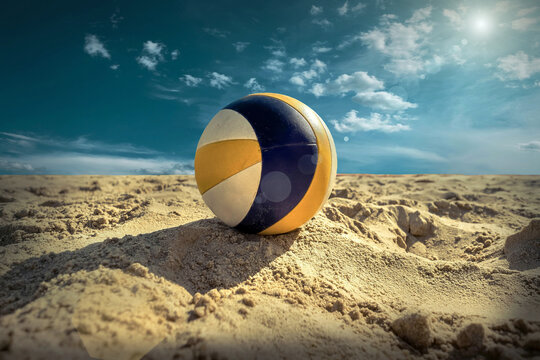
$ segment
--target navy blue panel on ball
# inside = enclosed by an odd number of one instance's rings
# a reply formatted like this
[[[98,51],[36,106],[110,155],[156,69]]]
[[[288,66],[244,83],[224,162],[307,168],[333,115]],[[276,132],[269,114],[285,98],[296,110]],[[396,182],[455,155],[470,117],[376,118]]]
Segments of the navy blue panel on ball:
[[[262,150],[262,168],[260,184],[254,203],[246,216],[236,228],[243,232],[256,233],[261,232],[281,219],[291,211],[302,199],[311,183],[317,165],[318,151],[316,143],[306,145],[291,145],[272,148]]]
[[[224,108],[233,110],[239,113],[247,119],[253,128],[258,139],[261,149],[284,145],[297,144],[316,144],[316,138],[314,133],[306,119],[295,109],[286,103],[278,99],[272,97],[261,95],[252,95],[240,99],[232,103]]]

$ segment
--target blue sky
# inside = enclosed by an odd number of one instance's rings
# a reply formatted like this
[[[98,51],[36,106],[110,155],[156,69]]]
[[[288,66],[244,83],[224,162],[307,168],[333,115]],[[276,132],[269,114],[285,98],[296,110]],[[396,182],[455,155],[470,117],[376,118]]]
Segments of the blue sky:
[[[298,98],[318,112],[330,128],[337,146],[340,173],[495,173],[540,174],[540,4],[536,1],[338,1],[177,1],[139,2],[123,1],[7,2],[0,16],[3,55],[0,60],[3,84],[0,95],[0,174],[176,174],[192,172],[196,144],[206,124],[223,106],[249,93],[263,91],[282,93]]]

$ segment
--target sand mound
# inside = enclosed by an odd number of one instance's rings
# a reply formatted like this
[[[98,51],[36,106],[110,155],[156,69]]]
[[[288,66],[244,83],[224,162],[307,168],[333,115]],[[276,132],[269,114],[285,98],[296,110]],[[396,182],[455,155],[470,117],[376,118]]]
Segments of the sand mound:
[[[425,176],[339,176],[332,198],[318,215],[299,230],[279,236],[262,236],[238,233],[211,216],[199,196],[192,177],[178,176],[150,177],[11,177],[1,177],[3,196],[11,200],[0,203],[0,289],[0,353],[3,358],[100,358],[104,359],[173,358],[420,358],[440,359],[469,357],[514,358],[540,355],[540,271],[537,252],[540,199],[536,195],[537,177],[495,176],[470,177],[429,175]]]
[[[504,248],[504,252],[508,259],[511,268],[521,270],[536,268],[540,267],[540,219],[534,219],[527,226],[517,233],[508,237],[506,240]]]

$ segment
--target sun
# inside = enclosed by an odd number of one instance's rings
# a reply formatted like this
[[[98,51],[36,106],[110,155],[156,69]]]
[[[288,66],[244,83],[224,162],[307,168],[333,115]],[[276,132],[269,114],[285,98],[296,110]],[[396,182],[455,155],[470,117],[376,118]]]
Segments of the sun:
[[[489,18],[488,18],[484,16],[477,16],[477,17],[473,19],[473,27],[475,31],[476,32],[482,34],[488,33],[490,31],[491,25]]]

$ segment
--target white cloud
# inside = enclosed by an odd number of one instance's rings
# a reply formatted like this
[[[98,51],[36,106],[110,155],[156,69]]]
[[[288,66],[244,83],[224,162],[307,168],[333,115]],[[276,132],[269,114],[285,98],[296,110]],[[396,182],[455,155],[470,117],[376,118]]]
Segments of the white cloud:
[[[341,50],[362,39],[361,35],[349,35],[345,37],[345,38],[337,47],[338,50]]]
[[[325,19],[314,19],[311,21],[315,24],[320,26],[324,28],[328,28],[328,27],[332,26],[332,24],[328,19],[324,18]]]
[[[325,53],[331,51],[332,49],[331,47],[319,46],[313,46],[312,48],[313,52],[318,53]]]
[[[346,15],[349,10],[348,4],[348,0],[342,5],[342,6],[337,9],[338,13],[342,16]]]
[[[527,8],[519,10],[517,14],[520,17],[522,17],[534,12],[535,11],[539,8],[537,7],[530,7],[532,8]]]
[[[375,29],[368,32],[362,34],[356,38],[363,41],[368,47],[373,48],[382,52],[385,50],[386,42],[386,34],[382,31],[378,29]]]
[[[527,30],[530,26],[535,24],[539,22],[540,18],[523,17],[512,21],[511,25],[512,29],[517,30],[523,31]]]
[[[388,25],[391,21],[393,21],[397,19],[397,16],[394,14],[384,14],[380,17],[379,22],[384,25]]]
[[[406,21],[409,23],[414,23],[416,24],[421,22],[427,19],[431,14],[432,8],[431,6],[427,6],[427,7],[419,9],[416,10],[413,14],[411,18]]]
[[[367,92],[384,89],[384,83],[373,76],[368,75],[368,72],[359,71],[350,75],[348,74],[343,74],[339,76],[334,80],[328,82],[327,86],[329,91],[336,94],[345,94],[349,92]]]
[[[286,56],[286,53],[284,49],[276,49],[271,51],[271,54],[276,57],[282,57]]]
[[[181,87],[177,85],[174,87],[165,86],[157,83],[153,85],[153,90],[151,93],[152,97],[164,100],[175,101],[181,102],[189,105],[192,101],[181,96]],[[180,77],[179,79],[181,80],[184,78]]]
[[[540,141],[529,141],[531,142],[523,143],[519,143],[518,145],[518,149],[524,151],[533,151],[540,152]]]
[[[459,29],[463,26],[463,21],[462,17],[457,11],[448,9],[444,9],[443,11],[443,15],[447,17],[450,21],[453,26]]]
[[[149,40],[144,43],[143,44],[143,52],[145,52],[149,55],[151,55],[160,58],[162,57],[162,52],[164,48],[164,45],[160,43],[154,42]]]
[[[203,31],[212,36],[219,38],[226,38],[229,34],[229,32],[215,28],[203,28]]]
[[[394,94],[385,91],[381,91],[375,92],[370,91],[366,92],[361,92],[353,96],[353,100],[363,105],[371,108],[380,110],[385,111],[402,111],[411,108],[416,108],[417,105],[404,100],[400,97]]]
[[[145,67],[149,70],[154,71],[158,63],[158,60],[154,58],[144,55],[140,55],[142,56],[137,57],[137,62],[144,67]]]
[[[316,72],[320,74],[325,72],[327,67],[327,65],[323,62],[318,59],[315,59],[312,64],[311,69],[315,70]]]
[[[244,85],[244,87],[248,88],[250,91],[255,92],[262,92],[266,89],[264,87],[257,82],[256,78],[250,78]]]
[[[165,50],[165,45],[160,43],[149,40],[143,43],[142,54],[136,59],[138,63],[149,70],[154,71],[159,63],[164,60],[162,52]]]
[[[454,62],[459,65],[463,65],[466,61],[463,57],[462,54],[462,50],[461,46],[457,45],[453,45],[450,49],[449,53]],[[466,39],[464,42],[462,39],[462,43],[464,47],[467,43]]]
[[[9,160],[0,158],[0,171],[2,172],[19,173],[25,173],[32,172],[36,169],[30,164],[18,161],[19,160]]]
[[[351,8],[350,9],[351,12],[358,12],[362,10],[366,7],[366,4],[359,2],[359,3]]]
[[[427,161],[432,162],[445,163],[449,160],[434,152],[409,147],[399,146],[379,146],[372,144],[352,143],[340,148],[340,157],[344,159],[351,160],[360,163],[365,163],[386,161],[389,157],[393,160],[408,158],[406,159],[420,160],[423,164]],[[362,154],[365,156],[359,159],[358,154]]]
[[[418,75],[419,79],[424,77],[424,75],[420,74],[422,71],[424,66],[424,62],[419,58],[409,58],[405,59],[392,59],[392,61],[384,66],[385,69],[395,74],[404,76],[409,75]]]
[[[504,1],[497,1],[495,5],[495,12],[502,13],[508,13],[510,10],[512,6],[511,2],[506,0],[502,0]]]
[[[78,174],[119,175],[154,174],[158,175],[167,174],[193,174],[193,166],[191,162],[187,161],[180,161],[163,157],[151,158],[131,157],[108,155],[87,154],[67,152],[52,152],[54,153],[34,154],[25,155],[18,158],[0,158],[0,170],[8,171],[12,173],[65,174],[71,175]]]
[[[327,66],[326,64],[318,59],[315,59],[312,63],[309,70],[294,73],[292,77],[288,80],[293,84],[300,86],[305,86],[308,81],[318,77],[322,74],[326,72]],[[306,63],[304,59],[300,62],[305,65]]]
[[[432,8],[428,7],[416,10],[411,17],[404,23],[396,22],[393,17],[388,16],[380,18],[384,26],[360,34],[359,39],[367,46],[389,57],[389,62],[383,67],[398,76],[403,76],[424,77],[426,73],[438,71],[438,68],[432,65],[437,65],[433,55],[429,56],[428,41],[428,35],[432,30],[432,25],[427,20],[430,16]],[[346,46],[348,42],[344,42],[340,46]],[[348,39],[349,44],[352,39]]]
[[[39,139],[23,135],[5,132],[0,132],[0,136],[1,135],[5,136],[1,140],[0,145],[0,149],[6,152],[13,152],[18,153],[20,148],[32,148],[36,146],[36,144],[40,143]]]
[[[285,57],[286,55],[286,50],[281,41],[273,39],[271,39],[274,43],[273,45],[265,46],[264,48],[270,51],[271,55],[274,57]]]
[[[111,15],[110,19],[112,26],[114,29],[118,28],[118,24],[125,18],[121,16],[116,12]]]
[[[109,67],[113,70],[118,70],[120,66],[119,64],[114,64]]]
[[[295,85],[300,86],[305,86],[305,83],[302,77],[297,75],[293,76],[289,79],[289,82]]]
[[[304,58],[291,58],[289,62],[295,67],[293,68],[298,68],[306,65],[307,63]]]
[[[371,31],[365,34],[362,39],[367,45],[389,56],[397,58],[411,58],[417,53],[420,47],[421,35],[417,28],[399,23],[393,23],[383,31],[377,30]]]
[[[171,58],[172,60],[176,60],[178,57],[180,53],[178,49],[176,49],[172,51],[171,54]]]
[[[425,58],[424,60],[423,69],[425,73],[435,73],[439,72],[442,66],[445,62],[444,58],[440,56],[435,54],[430,58]],[[423,74],[419,76],[424,79],[424,74]]]
[[[178,79],[182,81],[188,86],[191,87],[196,87],[202,82],[202,78],[197,77],[187,74],[185,74]]]
[[[40,147],[46,147],[50,149],[76,151],[88,151],[112,153],[121,153],[142,154],[146,155],[157,154],[157,152],[149,149],[128,144],[109,144],[94,140],[90,140],[83,136],[79,137],[75,140],[57,139],[41,136],[30,136],[6,132],[0,132],[2,143],[8,147],[3,150],[11,152],[11,150],[30,149],[37,149]]]
[[[173,88],[161,85],[162,84],[155,84],[154,87],[158,90],[165,92],[177,93],[181,91],[180,90],[176,88]]]
[[[325,94],[326,90],[323,84],[317,83],[315,84],[314,84],[310,90],[311,93],[317,97],[323,96]]]
[[[208,76],[210,79],[210,86],[220,89],[222,89],[231,85],[234,83],[231,77],[230,77],[226,75],[215,72],[211,72]]]
[[[398,146],[394,146],[392,147],[388,147],[380,149],[383,154],[387,154],[393,156],[397,156],[404,157],[426,161],[444,162],[448,160],[433,152],[421,150],[420,149]]]
[[[310,14],[313,15],[317,15],[323,12],[323,7],[321,6],[312,5],[311,9],[310,10]]]
[[[74,140],[53,138],[35,135],[30,136],[13,133],[1,132],[0,173],[16,173],[20,174],[29,173],[56,174],[178,174],[193,173],[193,162],[168,158],[158,151],[126,143],[105,143],[80,136]]]
[[[284,64],[285,63],[278,59],[269,59],[264,63],[263,68],[263,69],[278,73],[281,73],[283,69]]]
[[[327,80],[325,84],[320,83],[316,84],[312,87],[311,92],[317,97],[325,95],[345,95],[351,92],[355,93],[352,100],[370,108],[383,111],[394,112],[400,112],[412,108],[416,108],[418,104],[410,103],[399,96],[384,90],[384,83],[375,77],[368,74],[367,72],[360,71],[352,74],[343,74],[332,80]]]
[[[530,57],[522,51],[520,51],[515,54],[502,57],[497,59],[497,67],[499,71],[496,75],[502,80],[522,80],[530,78],[534,74],[540,72],[540,58]]]
[[[344,16],[348,14],[349,13],[353,13],[358,12],[365,8],[367,6],[366,5],[360,2],[356,5],[349,8],[349,4],[348,0],[341,6],[342,7],[337,8],[338,14],[342,16]]]
[[[318,76],[318,75],[317,71],[312,68],[312,69],[304,71],[298,74],[302,77],[302,78],[306,80],[310,80]]]
[[[354,133],[360,131],[379,131],[387,133],[399,132],[400,131],[410,130],[410,126],[399,123],[393,123],[391,117],[388,115],[385,116],[378,113],[372,113],[369,118],[359,117],[357,110],[350,110],[341,121],[335,120],[331,121],[335,129],[339,132],[350,132]]]
[[[103,43],[98,39],[96,35],[88,34],[90,35],[86,35],[85,40],[85,44],[84,49],[89,55],[94,56],[100,56],[109,59],[111,57],[108,51],[105,47]]]
[[[234,43],[233,44],[234,49],[235,48],[237,52],[241,52],[245,50],[250,44],[249,42],[236,42]]]

